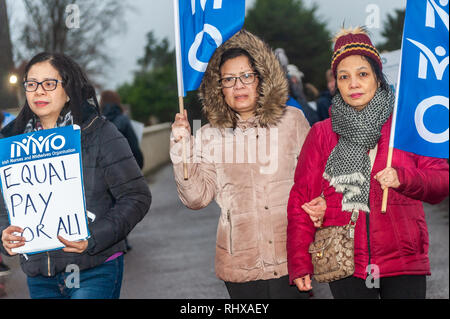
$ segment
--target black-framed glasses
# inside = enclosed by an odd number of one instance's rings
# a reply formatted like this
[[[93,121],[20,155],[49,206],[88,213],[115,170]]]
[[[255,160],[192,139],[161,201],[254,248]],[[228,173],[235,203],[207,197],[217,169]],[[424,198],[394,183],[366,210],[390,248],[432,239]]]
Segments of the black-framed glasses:
[[[23,84],[24,88],[26,92],[34,92],[38,90],[39,85],[41,85],[44,91],[54,91],[57,87],[58,83],[63,83],[62,81],[54,79],[49,79],[41,82],[35,81],[24,81]]]
[[[247,85],[254,83],[255,80],[258,74],[255,72],[251,72],[253,73],[246,73],[239,76],[231,77],[225,77],[219,80],[220,85],[224,88],[230,88],[235,86],[236,84],[237,79],[239,78],[242,84]]]

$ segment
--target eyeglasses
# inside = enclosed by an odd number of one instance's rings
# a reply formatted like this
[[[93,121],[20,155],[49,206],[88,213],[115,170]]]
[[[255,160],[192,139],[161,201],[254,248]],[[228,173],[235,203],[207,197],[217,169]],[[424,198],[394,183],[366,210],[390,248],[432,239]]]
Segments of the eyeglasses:
[[[226,77],[219,80],[220,85],[224,88],[230,88],[235,86],[236,84],[237,79],[239,78],[242,84],[247,85],[254,83],[256,76],[257,78],[257,73],[246,73],[239,76],[233,77]]]
[[[57,87],[58,83],[63,83],[62,81],[54,79],[55,80],[51,79],[52,80],[45,80],[41,82],[33,81],[24,81],[23,84],[24,88],[26,92],[34,92],[38,90],[39,85],[41,85],[44,91],[54,91]]]

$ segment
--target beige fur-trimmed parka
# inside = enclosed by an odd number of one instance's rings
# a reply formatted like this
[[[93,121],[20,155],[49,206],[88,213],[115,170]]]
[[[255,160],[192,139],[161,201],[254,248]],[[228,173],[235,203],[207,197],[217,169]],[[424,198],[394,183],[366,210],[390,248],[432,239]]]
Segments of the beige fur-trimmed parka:
[[[186,206],[192,209],[200,209],[206,207],[214,198],[221,210],[217,232],[215,266],[216,275],[222,280],[230,282],[244,282],[277,278],[287,275],[286,238],[287,216],[287,204],[292,184],[298,156],[309,129],[309,125],[301,110],[285,105],[288,97],[288,84],[284,73],[272,50],[261,40],[245,30],[242,30],[217,49],[209,63],[199,90],[204,112],[209,123],[198,130],[195,137],[186,138],[188,170],[188,180],[183,179],[182,142],[175,142],[171,137],[171,156],[179,197]],[[259,75],[259,97],[255,116],[245,121],[226,104],[219,83],[220,76],[219,65],[222,53],[228,48],[244,48],[255,59],[255,66]]]

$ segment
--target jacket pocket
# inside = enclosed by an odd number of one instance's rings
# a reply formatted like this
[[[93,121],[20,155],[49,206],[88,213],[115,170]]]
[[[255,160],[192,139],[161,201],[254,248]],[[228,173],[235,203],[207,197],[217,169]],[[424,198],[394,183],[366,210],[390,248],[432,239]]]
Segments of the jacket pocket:
[[[248,253],[249,250],[254,249],[258,247],[258,227],[256,215],[254,212],[239,213],[231,209],[223,210],[220,220],[217,238],[217,245],[221,248],[225,250],[230,254],[242,256],[244,254]]]
[[[232,223],[230,210],[227,210],[227,219],[229,226],[228,238],[229,240],[229,250],[230,254],[233,254],[233,242],[232,238],[233,234],[233,228]]]
[[[264,237],[267,237],[269,241],[269,246],[271,250],[273,245],[273,252],[276,264],[284,264],[287,260],[286,243],[287,245],[287,221],[286,212],[287,208],[286,205],[280,205],[282,206],[272,207],[270,213],[270,219],[271,229],[266,229]]]
[[[232,254],[232,230],[231,217],[230,210],[225,211],[227,212],[223,212],[219,220],[219,223],[217,233],[216,243],[218,247],[227,251],[228,253]]]
[[[418,207],[411,206],[407,208],[402,207],[396,211],[389,214],[395,235],[398,247],[399,253],[403,256],[407,256],[416,255],[419,251],[418,243],[419,235],[418,226],[415,219],[407,216],[407,214],[413,214],[409,210],[416,209]],[[408,209],[408,211],[403,210]]]
[[[427,226],[425,220],[421,219],[416,220],[416,221],[418,232],[418,237],[417,239],[419,251],[420,254],[428,255],[429,239]]]
[[[277,264],[282,264],[286,262],[287,262],[287,255],[286,246],[287,244],[286,237],[285,235],[283,236],[277,236],[279,237],[275,239],[275,256]]]

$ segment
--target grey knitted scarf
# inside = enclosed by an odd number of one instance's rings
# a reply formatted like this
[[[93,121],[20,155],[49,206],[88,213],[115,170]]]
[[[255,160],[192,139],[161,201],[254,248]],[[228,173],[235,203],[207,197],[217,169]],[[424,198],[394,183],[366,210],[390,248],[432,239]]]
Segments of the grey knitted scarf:
[[[390,89],[384,90],[379,88],[376,92],[375,96],[363,110],[357,111],[347,104],[344,101],[339,93],[334,96],[332,100],[331,118],[333,131],[339,135],[339,141],[331,153],[328,159],[323,176],[338,192],[343,193],[342,207],[342,211],[348,211],[359,210],[370,212],[369,203],[369,197],[371,166],[370,159],[368,154],[369,150],[375,147],[381,135],[381,128],[387,120],[392,112],[395,98],[393,93]]]
[[[33,115],[32,117],[27,123],[25,127],[24,133],[27,133],[37,131],[43,129],[43,128],[39,119],[36,115]],[[73,119],[72,115],[70,111],[68,111],[68,112],[64,114],[60,114],[57,120],[55,128],[56,127],[62,127],[70,125],[73,125]]]

